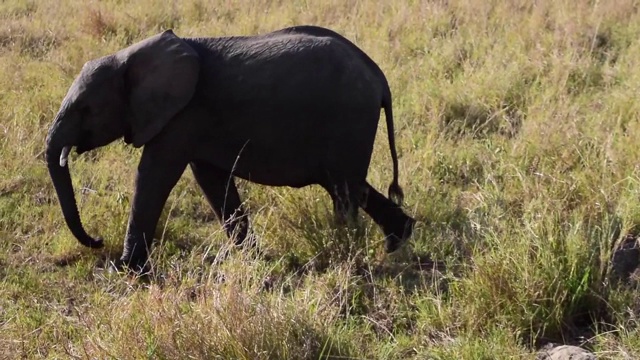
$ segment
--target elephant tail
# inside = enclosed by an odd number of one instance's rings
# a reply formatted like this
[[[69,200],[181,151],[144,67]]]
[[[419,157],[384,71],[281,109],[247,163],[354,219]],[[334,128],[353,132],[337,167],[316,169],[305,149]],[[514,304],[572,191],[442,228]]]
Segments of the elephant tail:
[[[389,145],[393,164],[393,180],[389,187],[388,192],[389,198],[395,203],[400,206],[402,205],[404,197],[403,191],[399,184],[399,180],[398,160],[395,143],[394,127],[392,107],[391,94],[387,85],[387,89],[382,101],[382,107],[384,110],[386,121]]]

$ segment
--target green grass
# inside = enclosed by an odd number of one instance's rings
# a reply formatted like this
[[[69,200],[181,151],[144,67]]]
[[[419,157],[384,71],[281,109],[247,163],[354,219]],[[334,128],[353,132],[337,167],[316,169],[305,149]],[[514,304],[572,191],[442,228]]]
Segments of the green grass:
[[[303,359],[326,358],[381,359],[531,359],[546,341],[581,343],[605,359],[640,358],[640,300],[637,283],[615,283],[609,267],[613,249],[628,234],[640,234],[640,121],[640,13],[635,1],[386,1],[154,1],[49,2],[12,0],[0,2],[0,349],[0,358],[138,358]],[[133,188],[133,178],[140,152],[119,142],[91,153],[71,157],[71,169],[82,218],[90,234],[104,236],[107,246],[99,252],[81,248],[66,227],[43,160],[45,134],[69,86],[85,61],[111,52],[170,27],[180,36],[214,36],[261,33],[296,24],[316,24],[329,27],[352,39],[380,65],[392,86],[401,176],[407,211],[420,221],[411,244],[396,254],[384,256],[380,230],[363,214],[358,235],[334,227],[329,197],[317,186],[303,189],[271,188],[240,181],[241,191],[268,259],[235,251],[221,264],[215,258],[229,243],[189,172],[178,183],[167,204],[157,232],[158,241],[153,254],[154,275],[145,280],[109,274],[104,266],[120,254]],[[381,121],[369,175],[369,181],[382,191],[392,176],[384,125]]]

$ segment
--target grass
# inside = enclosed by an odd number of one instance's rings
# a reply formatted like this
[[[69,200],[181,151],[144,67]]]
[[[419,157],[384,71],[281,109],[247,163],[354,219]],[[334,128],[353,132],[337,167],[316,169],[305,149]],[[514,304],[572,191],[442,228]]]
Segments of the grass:
[[[357,359],[534,359],[537,348],[549,341],[581,344],[606,359],[640,358],[640,298],[636,281],[615,281],[611,268],[612,251],[624,238],[640,234],[640,147],[634,142],[640,134],[640,103],[635,100],[640,89],[640,13],[634,0],[588,1],[318,1],[91,1],[46,2],[11,0],[0,2],[0,263],[0,358],[173,358],[270,359],[352,358]],[[119,142],[70,160],[82,218],[90,234],[104,236],[107,244],[102,251],[82,249],[65,226],[43,159],[44,137],[67,89],[84,62],[171,27],[180,36],[216,36],[265,32],[296,24],[319,24],[341,32],[365,50],[386,73],[393,90],[397,140],[407,211],[420,221],[411,245],[394,255],[383,255],[381,232],[363,214],[359,234],[349,234],[332,225],[329,197],[318,187],[300,189],[272,188],[241,182],[241,191],[268,259],[234,251],[222,264],[214,260],[228,242],[189,172],[184,175],[172,193],[160,223],[153,257],[154,275],[146,280],[112,275],[104,270],[106,263],[120,255],[139,152]],[[381,122],[369,175],[371,184],[385,190],[392,174],[384,126]]]

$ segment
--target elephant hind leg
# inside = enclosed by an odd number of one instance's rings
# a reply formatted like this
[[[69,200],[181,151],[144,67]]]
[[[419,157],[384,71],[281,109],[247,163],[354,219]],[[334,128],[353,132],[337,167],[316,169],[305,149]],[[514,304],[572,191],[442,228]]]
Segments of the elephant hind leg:
[[[400,206],[384,196],[368,183],[366,183],[366,195],[364,200],[361,205],[365,211],[381,228],[385,236],[385,249],[387,253],[393,252],[403,245],[411,236],[415,224],[415,220],[404,213]]]
[[[344,180],[340,181],[334,181],[321,184],[324,189],[330,194],[333,203],[335,218],[338,225],[352,225],[356,223],[359,206],[362,200],[362,196],[365,189],[363,181],[353,181]]]
[[[228,172],[218,168],[203,161],[195,161],[190,163],[191,168],[197,182],[217,217],[221,221],[226,232],[229,238],[233,239],[236,245],[241,245],[249,235],[249,225],[248,216],[242,206],[241,201],[233,176]]]

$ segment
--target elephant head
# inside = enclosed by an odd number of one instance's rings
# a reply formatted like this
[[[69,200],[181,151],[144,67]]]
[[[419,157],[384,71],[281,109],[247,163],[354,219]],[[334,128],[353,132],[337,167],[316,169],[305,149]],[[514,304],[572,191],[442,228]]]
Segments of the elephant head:
[[[170,29],[111,55],[87,62],[67,93],[46,138],[46,161],[67,225],[75,237],[84,245],[90,247],[102,247],[102,240],[90,237],[85,231],[80,220],[67,162],[68,153],[75,146],[78,154],[106,145],[124,136],[126,142],[139,148],[153,139],[174,116],[191,101],[197,85],[199,73],[199,58],[195,50],[174,34]]]

